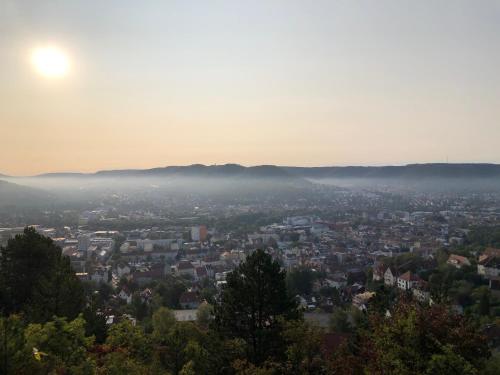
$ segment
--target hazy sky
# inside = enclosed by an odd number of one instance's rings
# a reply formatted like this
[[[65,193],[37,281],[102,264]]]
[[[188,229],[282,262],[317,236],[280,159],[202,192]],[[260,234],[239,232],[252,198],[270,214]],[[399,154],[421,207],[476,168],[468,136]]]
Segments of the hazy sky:
[[[140,168],[197,163],[222,163],[300,165],[372,165],[423,162],[500,162],[500,1],[420,1],[305,1],[144,1],[0,0],[0,173],[19,175],[53,171],[89,171],[114,168]],[[48,79],[36,74],[29,60],[34,47],[50,43],[67,52],[72,66],[66,78]]]

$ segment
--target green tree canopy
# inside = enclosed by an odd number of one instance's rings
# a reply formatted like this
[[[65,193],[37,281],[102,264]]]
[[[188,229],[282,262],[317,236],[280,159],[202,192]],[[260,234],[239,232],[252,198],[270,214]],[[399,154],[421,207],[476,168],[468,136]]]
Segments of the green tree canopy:
[[[69,258],[62,256],[60,248],[55,245],[51,239],[40,235],[32,228],[25,228],[24,233],[8,241],[7,247],[1,248],[0,269],[0,302],[4,315],[22,312],[26,315],[30,321],[39,322],[45,322],[54,316],[67,317],[73,320],[81,311],[84,304],[84,298],[83,287],[71,268]]]
[[[401,374],[430,374],[459,373],[472,374],[484,365],[484,359],[490,355],[485,338],[478,333],[473,325],[465,318],[450,311],[446,306],[436,305],[429,307],[422,307],[417,304],[402,301],[398,303],[392,311],[392,315],[389,319],[381,315],[372,317],[370,328],[362,339],[363,352],[368,361],[365,369],[368,373]]]
[[[286,320],[298,317],[295,301],[288,296],[285,282],[286,272],[280,269],[280,265],[262,250],[258,250],[252,254],[238,267],[227,276],[227,284],[215,306],[215,322],[222,335],[228,338],[241,338],[247,343],[247,353],[250,360],[255,363],[260,363],[269,357],[283,355],[283,345],[280,335],[282,328],[282,319]]]

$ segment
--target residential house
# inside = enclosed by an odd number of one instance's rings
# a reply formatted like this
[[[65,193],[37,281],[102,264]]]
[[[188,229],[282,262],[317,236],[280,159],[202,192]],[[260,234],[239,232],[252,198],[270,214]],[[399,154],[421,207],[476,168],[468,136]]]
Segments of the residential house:
[[[130,304],[132,301],[132,293],[127,290],[126,288],[122,288],[120,292],[118,294],[118,298],[123,299],[121,300],[126,301],[127,304]]]
[[[196,292],[191,291],[187,291],[187,292],[182,293],[179,299],[179,303],[182,308],[185,309],[196,309],[200,306],[200,301],[198,296]]]
[[[131,270],[129,266],[127,264],[123,263],[119,263],[116,267],[116,273],[118,277],[118,278],[122,278],[122,277],[127,275],[130,274]]]
[[[410,271],[408,271],[398,277],[397,280],[397,287],[400,289],[404,290],[408,290],[412,289],[414,285],[418,283],[421,279],[415,274]]]
[[[376,292],[365,292],[363,293],[357,294],[353,297],[352,302],[353,306],[357,307],[358,309],[363,311],[367,309],[368,302],[374,297],[375,293]]]
[[[483,276],[487,279],[500,276],[500,249],[493,249],[489,248],[479,258],[477,269],[478,274]]]
[[[450,254],[450,255],[447,261],[447,264],[451,265],[458,269],[460,269],[463,267],[467,266],[471,266],[470,260],[466,258],[466,257],[454,254]]]
[[[384,280],[384,270],[385,272],[384,265],[382,264],[377,264],[373,269],[373,281],[379,281]]]
[[[186,260],[182,260],[175,266],[173,266],[176,275],[181,276],[188,276],[194,278],[196,278],[196,270],[192,263],[191,262]]]
[[[384,284],[388,286],[393,286],[396,284],[397,276],[396,278],[396,273],[392,271],[393,270],[389,267],[388,267],[384,274]]]
[[[413,285],[412,292],[415,299],[420,302],[425,303],[430,302],[431,300],[430,292],[429,288],[428,283],[423,280],[420,280]]]

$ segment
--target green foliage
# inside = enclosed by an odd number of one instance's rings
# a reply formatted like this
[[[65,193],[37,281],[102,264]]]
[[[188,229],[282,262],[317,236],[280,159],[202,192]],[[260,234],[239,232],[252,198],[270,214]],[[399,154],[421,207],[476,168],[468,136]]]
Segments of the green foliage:
[[[216,326],[221,334],[228,338],[240,338],[244,340],[247,346],[248,359],[253,362],[259,364],[269,357],[283,356],[283,345],[280,334],[282,330],[282,320],[297,318],[298,314],[295,302],[288,295],[285,282],[286,273],[280,269],[280,265],[262,250],[258,250],[245,259],[247,260],[227,276],[227,284],[222,293],[220,300],[215,306],[215,320]]]
[[[320,374],[325,372],[326,364],[321,354],[321,350],[323,335],[323,331],[318,327],[302,321],[290,321],[285,323],[283,334],[286,344],[286,362],[285,366],[288,373],[299,374]]]
[[[106,340],[107,345],[114,349],[119,349],[128,352],[132,357],[142,361],[147,361],[151,359],[152,351],[151,341],[149,337],[145,335],[141,328],[133,325],[128,319],[124,319],[123,321],[112,326],[108,331],[108,336]]]
[[[182,293],[186,291],[186,286],[185,281],[179,278],[171,276],[168,276],[166,280],[161,280],[154,290],[155,299],[154,304],[156,308],[162,306],[174,309],[179,307],[179,299]]]
[[[477,245],[485,247],[489,246],[493,247],[498,248],[500,247],[500,227],[498,226],[493,227],[487,226],[481,227],[474,227],[469,233],[467,239],[469,243],[473,245]]]
[[[69,258],[61,256],[61,249],[54,245],[52,239],[41,236],[32,228],[26,228],[23,234],[11,239],[6,247],[1,249],[0,266],[0,303],[4,315],[21,312],[25,313],[30,321],[41,322],[48,321],[53,315],[73,319],[81,312],[84,304],[84,298],[82,285],[71,268]]]
[[[213,319],[214,309],[213,305],[207,304],[208,303],[204,303],[199,306],[197,313],[197,324],[202,328],[207,329],[212,321]]]
[[[427,367],[426,374],[433,375],[446,375],[450,374],[473,375],[478,374],[477,369],[473,367],[473,365],[458,354],[454,352],[453,346],[448,344],[442,347],[442,352],[432,355]]]
[[[456,373],[462,372],[445,372],[455,368],[471,374],[481,368],[484,359],[488,357],[489,353],[485,340],[465,318],[451,313],[445,306],[422,307],[416,304],[401,302],[392,310],[392,317],[388,319],[381,316],[373,316],[370,325],[370,329],[365,331],[365,336],[362,340],[364,346],[363,351],[368,359],[366,370],[371,373],[397,374]]]
[[[496,352],[498,353],[493,354],[486,362],[484,368],[482,372],[483,375],[495,375],[500,374],[500,353]]]
[[[479,302],[478,313],[481,315],[489,315],[490,313],[490,293],[488,289],[484,288],[481,292],[480,300]]]
[[[24,325],[20,317],[16,315],[13,315],[7,318],[0,318],[0,349],[1,369],[0,373],[6,374],[15,373],[22,373],[24,370],[23,364],[28,356],[30,355],[25,353]]]
[[[336,308],[333,313],[330,322],[330,329],[334,332],[341,333],[345,333],[352,332],[352,326],[349,321],[349,317],[346,311],[341,308]]]
[[[164,343],[167,337],[170,332],[174,327],[176,323],[175,317],[173,313],[167,308],[161,307],[154,313],[152,318],[153,330],[153,339],[158,343]]]
[[[90,373],[93,365],[86,355],[87,349],[94,343],[94,337],[85,337],[85,322],[81,316],[71,322],[67,322],[65,318],[56,318],[52,321],[42,324],[29,324],[24,333],[26,353],[37,350],[43,354],[39,361],[32,355],[28,363],[34,373],[44,374],[56,370],[65,370],[69,372],[81,372]]]
[[[286,280],[287,289],[292,296],[298,295],[310,295],[312,291],[313,283],[316,278],[314,272],[310,269],[305,267],[302,267],[291,270],[287,275]]]
[[[127,352],[116,351],[108,354],[104,357],[96,370],[96,375],[110,375],[137,374],[139,375],[156,374],[162,373],[148,365],[138,360],[129,356]]]

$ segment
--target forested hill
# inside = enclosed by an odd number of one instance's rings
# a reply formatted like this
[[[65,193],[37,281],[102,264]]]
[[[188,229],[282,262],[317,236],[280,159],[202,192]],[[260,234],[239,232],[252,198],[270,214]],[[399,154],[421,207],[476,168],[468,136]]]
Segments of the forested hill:
[[[500,164],[452,164],[436,163],[434,164],[413,164],[401,166],[392,166],[366,167],[358,166],[336,167],[283,167],[283,169],[291,174],[303,177],[314,178],[397,178],[410,179],[433,178],[500,178]]]
[[[55,198],[46,191],[28,187],[19,185],[17,184],[0,180],[0,207],[7,207],[11,206],[18,207],[38,206],[39,204],[51,202]]]
[[[500,164],[472,163],[455,164],[441,163],[431,163],[429,164],[412,164],[400,166],[349,166],[341,167],[337,166],[325,167],[303,167],[264,165],[247,167],[237,164],[209,165],[195,164],[187,166],[171,166],[148,169],[107,170],[89,174],[77,173],[57,173],[43,174],[36,177],[71,177],[75,178],[102,177],[208,177],[269,178],[289,179],[298,178],[391,178],[410,179],[433,178],[500,178]]]

